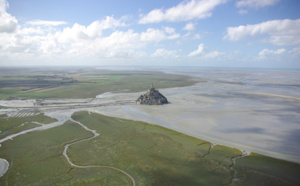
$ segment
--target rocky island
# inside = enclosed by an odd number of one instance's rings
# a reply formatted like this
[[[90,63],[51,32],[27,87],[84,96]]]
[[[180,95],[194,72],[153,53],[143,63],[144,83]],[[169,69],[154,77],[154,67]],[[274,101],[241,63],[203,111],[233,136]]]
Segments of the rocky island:
[[[143,95],[142,95],[136,100],[136,104],[155,105],[158,105],[167,104],[168,102],[166,97],[162,95],[159,91],[154,88],[154,87],[152,82],[151,88],[147,90],[147,93]]]

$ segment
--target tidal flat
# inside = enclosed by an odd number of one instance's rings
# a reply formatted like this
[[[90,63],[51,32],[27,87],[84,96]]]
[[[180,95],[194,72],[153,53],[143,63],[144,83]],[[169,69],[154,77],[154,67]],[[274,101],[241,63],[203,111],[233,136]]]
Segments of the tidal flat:
[[[180,70],[172,69],[165,72],[190,75],[200,82],[192,86],[160,89],[160,92],[167,97],[170,104],[159,106],[127,105],[117,106],[106,108],[99,108],[97,112],[116,117],[125,117],[129,119],[137,120],[160,125],[198,138],[207,140],[215,143],[237,148],[299,163],[300,151],[300,141],[299,137],[300,131],[300,127],[299,123],[300,119],[300,75],[299,71],[273,71],[251,70],[220,70],[204,69],[196,70],[194,69]],[[106,99],[135,99],[139,94],[109,94],[105,94]]]
[[[48,159],[56,162],[46,170],[51,177],[47,178],[47,174],[38,173],[39,177],[30,180],[24,173],[24,182],[29,184],[56,183],[62,184],[109,183],[113,185],[123,184],[152,185],[174,184],[171,179],[176,177],[179,184],[189,183],[189,185],[216,184],[250,185],[260,183],[264,185],[299,185],[299,178],[299,138],[300,96],[299,73],[295,71],[218,70],[206,69],[168,69],[166,74],[147,72],[147,76],[143,76],[141,71],[135,73],[135,78],[141,75],[140,79],[136,81],[122,79],[132,72],[105,72],[110,79],[104,85],[94,79],[88,84],[92,92],[103,91],[94,97],[81,97],[89,94],[81,93],[80,89],[86,86],[81,84],[72,85],[75,89],[75,98],[64,98],[73,91],[66,89],[53,89],[44,87],[45,91],[33,93],[17,92],[11,95],[25,97],[0,100],[1,110],[0,116],[7,124],[0,149],[0,158],[6,159],[10,165],[8,171],[1,179],[2,183],[18,183],[17,173],[28,168],[33,171],[28,174],[35,175],[43,166],[42,160]],[[147,90],[136,89],[135,81],[147,88],[153,83],[167,97],[170,104],[157,106],[136,105],[134,101]],[[27,146],[18,142],[38,139],[35,135],[42,135],[41,141],[48,141],[55,153],[50,155],[46,149],[43,154],[36,153],[37,147],[41,153],[48,145],[37,145],[35,140]],[[101,135],[91,139],[92,133],[79,126],[78,122]],[[36,116],[40,117],[39,123],[33,122],[24,124],[23,120]],[[93,71],[93,78],[103,79],[103,71]],[[147,151],[148,143],[159,147],[156,152]],[[204,175],[213,174],[198,181],[196,174],[200,171]],[[73,165],[62,155],[65,150]],[[73,137],[72,129],[83,135]],[[16,147],[26,146],[26,153]],[[33,155],[41,161],[30,160]],[[188,153],[177,158],[176,154]],[[187,175],[179,169],[192,173]],[[67,136],[58,136],[65,131]],[[163,84],[158,82],[164,76]],[[128,175],[116,170],[124,170]],[[41,99],[41,95],[50,97]],[[164,175],[157,172],[169,172]],[[173,138],[180,135],[182,139]],[[106,166],[116,167],[112,170]],[[101,138],[106,132],[108,136]],[[85,77],[90,73],[85,71]],[[66,150],[65,144],[70,144]],[[19,164],[15,162],[20,157]],[[114,85],[122,83],[120,87]],[[195,163],[189,166],[190,161]],[[106,91],[108,86],[111,91]],[[83,158],[86,154],[89,158]],[[146,145],[142,145],[144,140]]]

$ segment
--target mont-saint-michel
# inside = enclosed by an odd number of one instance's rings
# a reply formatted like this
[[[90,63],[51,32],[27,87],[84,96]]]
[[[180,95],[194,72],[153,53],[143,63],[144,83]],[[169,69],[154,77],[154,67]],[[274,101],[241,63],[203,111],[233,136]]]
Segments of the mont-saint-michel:
[[[158,105],[167,104],[168,102],[166,97],[161,94],[158,90],[156,90],[152,82],[150,89],[148,89],[146,94],[141,95],[136,101],[137,104],[154,105]]]

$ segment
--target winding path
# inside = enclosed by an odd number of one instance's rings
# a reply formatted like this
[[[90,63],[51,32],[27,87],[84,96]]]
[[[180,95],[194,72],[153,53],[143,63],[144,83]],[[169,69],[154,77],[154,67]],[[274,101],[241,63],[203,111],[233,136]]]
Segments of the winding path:
[[[89,165],[83,166],[74,164],[70,159],[67,154],[67,151],[68,147],[74,144],[88,140],[90,140],[100,135],[100,134],[95,131],[90,129],[81,123],[72,119],[71,116],[62,119],[51,116],[48,116],[58,119],[58,121],[47,125],[36,122],[32,122],[41,126],[33,128],[32,128],[7,136],[4,138],[0,139],[0,144],[8,140],[11,140],[16,137],[30,132],[37,131],[46,130],[63,124],[68,120],[69,120],[76,123],[82,127],[86,130],[92,132],[94,135],[91,137],[86,138],[70,143],[66,144],[64,147],[63,155],[64,155],[70,165],[74,167],[81,168],[93,168],[91,167],[98,168],[105,168],[112,169],[118,171],[122,173],[131,179],[132,183],[133,186],[137,185],[136,184],[134,178],[129,174],[123,170],[120,169],[115,167],[110,166],[98,165]],[[4,159],[0,159],[0,163],[1,165],[7,162],[7,166],[5,166],[6,168],[1,171],[0,172],[0,177],[1,177],[5,174],[7,170],[9,165],[7,161]],[[72,113],[69,114],[72,115]]]
[[[106,168],[115,170],[120,172],[124,174],[131,179],[132,183],[133,186],[137,185],[135,183],[135,182],[134,178],[129,174],[126,172],[118,168],[110,166],[100,165],[84,165],[86,166],[78,165],[74,164],[70,159],[67,154],[67,150],[69,147],[70,146],[77,143],[85,141],[90,140],[100,135],[100,134],[95,131],[90,129],[81,123],[72,119],[70,119],[71,121],[76,123],[82,127],[86,130],[92,132],[94,135],[91,137],[90,137],[73,142],[65,145],[64,148],[63,154],[67,160],[70,165],[74,167],[81,168]]]

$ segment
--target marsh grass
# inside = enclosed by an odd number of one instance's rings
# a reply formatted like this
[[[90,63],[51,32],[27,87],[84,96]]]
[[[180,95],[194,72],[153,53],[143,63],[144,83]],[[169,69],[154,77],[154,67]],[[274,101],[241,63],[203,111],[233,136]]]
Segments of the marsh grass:
[[[124,170],[133,177],[138,185],[225,185],[231,182],[234,171],[230,168],[232,164],[232,158],[241,155],[241,151],[220,145],[216,145],[210,150],[211,143],[182,134],[162,127],[141,122],[109,117],[93,113],[83,112],[73,113],[72,119],[80,122],[89,128],[97,131],[100,135],[90,140],[80,142],[70,146],[67,153],[72,162],[78,165],[101,165],[112,166]],[[10,167],[8,171],[0,180],[0,185],[132,185],[131,180],[125,175],[117,171],[106,168],[81,168],[71,167],[63,155],[64,145],[93,136],[91,132],[85,130],[74,122],[68,121],[63,125],[43,131],[33,132],[17,137],[13,140],[4,142],[0,150],[0,157],[9,161]],[[233,185],[299,185],[299,164],[292,163],[252,153],[251,155],[238,159],[233,167],[237,172]]]
[[[230,181],[231,174],[224,157],[217,159],[208,155],[203,160],[202,156],[209,151],[210,143],[161,127],[141,122],[112,118],[96,114],[89,115],[85,112],[81,112],[73,114],[73,119],[81,122],[90,128],[100,132],[100,136],[92,140],[76,144],[70,147],[68,154],[72,159],[80,164],[96,164],[114,166],[125,170],[134,176],[139,185],[220,185]],[[236,155],[236,150],[225,147],[227,155],[231,158]],[[88,157],[83,162],[82,156]],[[223,156],[220,153],[215,156]]]
[[[239,179],[236,183],[236,185],[300,185],[300,165],[296,163],[289,162],[269,157],[254,153],[250,153],[252,155],[236,160],[236,164],[234,168],[236,168],[238,172],[237,175]]]
[[[154,81],[157,88],[166,88],[188,86],[192,85],[197,82],[188,77],[181,75],[174,75],[155,72],[120,71],[110,71],[90,69],[76,69],[52,70],[36,71],[32,69],[13,69],[10,71],[4,71],[0,76],[0,99],[5,99],[10,97],[17,98],[42,98],[40,99],[49,98],[93,98],[97,95],[107,92],[123,92],[125,91],[132,92],[145,91]],[[69,78],[72,81],[65,81]],[[11,73],[13,72],[19,72],[17,73]]]
[[[64,183],[73,178],[72,175],[67,174],[70,169],[71,168],[62,154],[64,146],[67,143],[91,136],[93,135],[73,122],[66,122],[64,125],[43,131],[34,132],[17,137],[12,141],[7,141],[3,143],[0,152],[1,157],[6,159],[10,164],[9,170],[0,180],[0,185],[5,182],[9,185],[54,185],[58,183]]]
[[[32,123],[33,122],[38,122],[44,124],[48,124],[57,121],[57,120],[50,117],[43,115],[45,114],[40,113],[40,114],[34,116],[24,117],[0,117],[0,129],[1,133],[0,134],[0,138],[3,138],[9,135],[20,132],[21,131],[39,126],[38,124]]]

